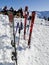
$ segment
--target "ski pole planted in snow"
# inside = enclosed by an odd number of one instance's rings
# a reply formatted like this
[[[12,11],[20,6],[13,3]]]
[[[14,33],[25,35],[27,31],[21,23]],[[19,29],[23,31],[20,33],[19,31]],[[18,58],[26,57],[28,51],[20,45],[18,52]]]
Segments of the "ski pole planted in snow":
[[[24,14],[25,12],[24,17],[25,18],[24,25],[24,40],[25,40],[26,28],[27,21],[28,15],[28,7],[26,5],[25,10]]]
[[[32,12],[32,17],[31,22],[30,31],[29,36],[28,43],[29,49],[30,47],[31,38],[33,27],[35,16],[35,11]]]

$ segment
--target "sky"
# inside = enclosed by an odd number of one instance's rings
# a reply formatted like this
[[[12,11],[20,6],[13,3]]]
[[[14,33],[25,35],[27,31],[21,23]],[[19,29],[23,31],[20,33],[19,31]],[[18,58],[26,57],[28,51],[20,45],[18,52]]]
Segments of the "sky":
[[[24,10],[25,6],[28,6],[29,10],[31,11],[35,10],[33,11],[49,11],[49,0],[0,0],[0,8],[1,8],[5,6],[7,6],[9,9],[11,6],[15,9],[19,9],[21,6]]]

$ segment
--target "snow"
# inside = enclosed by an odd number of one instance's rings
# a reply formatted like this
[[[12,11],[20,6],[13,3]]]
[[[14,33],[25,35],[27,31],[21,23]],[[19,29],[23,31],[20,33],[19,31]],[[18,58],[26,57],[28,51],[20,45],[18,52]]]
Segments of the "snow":
[[[49,65],[49,21],[44,21],[46,20],[37,18],[37,15],[35,18],[35,21],[32,33],[31,42],[31,47],[29,50],[27,43],[28,43],[29,31],[26,33],[26,40],[23,39],[24,29],[21,31],[19,45],[18,47],[18,43],[19,35],[17,30],[17,34],[15,30],[16,36],[16,43],[17,47],[16,45],[17,49],[17,59],[18,65]],[[12,26],[11,29],[9,25],[9,20],[7,15],[4,15],[0,14],[0,65],[14,65],[14,61],[11,60],[11,58],[12,54],[11,54],[14,49],[13,48],[11,45],[11,41],[13,38],[12,34],[13,34],[12,30]],[[20,18],[14,18],[15,23],[15,27],[18,21],[20,24],[20,21],[22,21],[24,25],[24,19]]]

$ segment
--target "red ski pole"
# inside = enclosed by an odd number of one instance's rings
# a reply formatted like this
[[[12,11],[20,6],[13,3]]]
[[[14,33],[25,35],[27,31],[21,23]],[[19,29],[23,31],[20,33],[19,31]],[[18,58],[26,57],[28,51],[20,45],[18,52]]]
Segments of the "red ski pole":
[[[32,17],[31,22],[30,31],[29,36],[28,43],[29,49],[30,47],[31,38],[33,27],[35,16],[35,11],[32,12]]]
[[[25,13],[25,17],[24,28],[24,38],[25,40],[26,29],[26,25],[27,19],[27,15]]]

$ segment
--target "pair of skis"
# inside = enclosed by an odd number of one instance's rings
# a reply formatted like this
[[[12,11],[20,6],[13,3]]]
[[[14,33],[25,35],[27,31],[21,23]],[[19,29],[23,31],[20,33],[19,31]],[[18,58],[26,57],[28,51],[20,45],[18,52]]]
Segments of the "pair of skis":
[[[28,43],[29,49],[30,47],[31,38],[33,27],[35,16],[35,11],[33,11],[32,14],[31,23],[29,36]],[[27,16],[25,14],[25,18],[24,27],[24,40],[25,38],[26,32],[26,28],[27,20]]]

